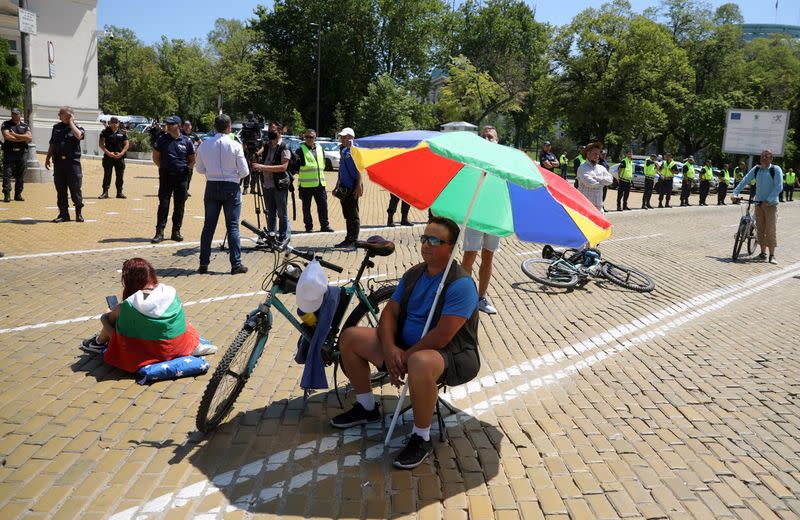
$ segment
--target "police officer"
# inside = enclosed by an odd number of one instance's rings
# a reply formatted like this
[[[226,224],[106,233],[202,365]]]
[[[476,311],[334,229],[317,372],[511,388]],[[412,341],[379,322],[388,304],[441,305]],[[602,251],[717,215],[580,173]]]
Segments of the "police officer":
[[[574,182],[574,187],[577,188],[578,186],[578,180],[577,176],[578,168],[587,160],[584,158],[585,146],[580,144],[577,149],[577,156],[573,160],[573,168],[576,176]]]
[[[311,201],[315,199],[322,232],[334,232],[329,225],[328,214],[327,195],[324,170],[325,166],[323,151],[320,145],[316,143],[316,131],[308,128],[304,133],[304,141],[297,150],[299,169],[298,177],[299,189],[299,194],[302,204],[303,218],[306,232],[311,232],[313,228],[313,218],[311,212]]]
[[[2,189],[4,197],[4,202],[10,202],[11,178],[15,179],[14,201],[24,201],[22,194],[24,184],[24,177],[26,169],[26,156],[28,144],[32,139],[32,134],[28,125],[21,121],[21,112],[19,108],[11,108],[11,119],[2,123],[2,135],[3,139],[2,148],[3,152]]]
[[[68,209],[67,191],[69,190],[75,209],[77,222],[84,222],[82,211],[83,204],[81,188],[82,184],[82,170],[80,160],[81,154],[80,141],[84,139],[85,133],[83,128],[77,126],[74,120],[74,110],[68,106],[60,107],[58,114],[60,122],[53,126],[47,154],[45,161],[45,168],[50,169],[51,158],[53,160],[54,174],[54,182],[57,192],[57,205],[60,212],[53,222],[58,223],[70,220]]]
[[[671,208],[670,204],[669,204],[673,188],[674,176],[677,173],[678,169],[677,165],[673,162],[671,153],[665,152],[663,161],[662,161],[660,170],[659,199],[658,208],[664,208],[662,207]],[[663,205],[663,199],[666,198],[666,205]]]
[[[738,185],[738,184],[747,172],[746,166],[744,161],[740,161],[738,165],[734,169],[733,173],[734,181],[734,186]],[[739,204],[739,198],[732,202],[735,204]]]
[[[100,133],[99,140],[99,147],[104,153],[102,163],[104,174],[100,199],[105,199],[109,198],[108,191],[111,183],[112,169],[115,171],[116,177],[115,183],[116,189],[116,198],[124,199],[126,197],[123,192],[124,173],[125,167],[125,159],[129,144],[127,133],[120,125],[119,120],[115,115],[109,119],[109,125]]]
[[[644,192],[642,204],[642,209],[653,209],[650,202],[655,182],[656,171],[657,169],[656,154],[651,154],[649,158],[645,160],[644,169]]]
[[[682,170],[683,177],[680,196],[680,207],[690,206],[689,199],[695,175],[694,164],[694,160],[693,156],[688,156],[684,162]]]
[[[628,206],[628,200],[633,179],[634,165],[632,158],[632,150],[628,150],[625,157],[620,164],[618,170],[617,204],[617,211],[630,210]]]
[[[707,206],[706,201],[708,195],[710,191],[711,183],[713,176],[712,164],[711,160],[707,160],[701,171],[700,180],[699,206]]]
[[[566,179],[567,175],[568,161],[568,159],[565,151],[560,155],[559,160],[560,172],[562,179]]]
[[[197,134],[192,131],[193,126],[191,120],[185,120],[182,124],[181,134],[189,138],[196,150],[201,142],[201,140]],[[187,184],[187,197],[192,195],[188,193],[194,169],[193,166],[189,171],[188,175]]]
[[[171,239],[179,242],[183,240],[180,230],[181,229],[187,192],[188,171],[194,166],[195,156],[194,148],[191,140],[180,133],[181,119],[174,114],[166,119],[166,132],[159,137],[153,152],[153,161],[159,168],[159,188],[158,192],[159,204],[157,214],[156,234],[150,242],[159,244],[164,238],[164,232],[169,212],[170,198],[174,198],[173,223]]]
[[[787,203],[793,201],[793,193],[795,189],[797,182],[797,177],[795,173],[792,168],[788,168],[785,173],[784,182],[784,189],[785,199]]]
[[[717,197],[718,201],[717,205],[726,205],[725,200],[729,184],[731,180],[731,176],[729,170],[729,163],[723,163],[723,167],[720,173],[720,181],[718,186]]]

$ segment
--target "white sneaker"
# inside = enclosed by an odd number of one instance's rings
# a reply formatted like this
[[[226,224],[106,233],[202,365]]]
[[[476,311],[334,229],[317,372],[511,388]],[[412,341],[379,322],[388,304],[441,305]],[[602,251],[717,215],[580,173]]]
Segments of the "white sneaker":
[[[774,257],[776,256],[770,256],[768,262],[771,264],[776,264],[778,263],[776,258]]]
[[[201,343],[192,353],[193,356],[199,356],[212,355],[216,353],[218,349],[218,347],[212,344],[208,343]]]
[[[488,314],[496,314],[497,312],[496,308],[491,304],[487,297],[480,297],[478,303],[478,310]]]
[[[96,335],[91,338],[83,340],[79,346],[80,350],[92,354],[103,354],[108,344],[102,344],[97,342],[98,335]]]

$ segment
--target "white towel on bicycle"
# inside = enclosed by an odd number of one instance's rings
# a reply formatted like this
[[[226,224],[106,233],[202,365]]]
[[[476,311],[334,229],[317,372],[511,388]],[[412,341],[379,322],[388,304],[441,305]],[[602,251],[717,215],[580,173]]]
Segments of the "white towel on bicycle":
[[[317,323],[313,336],[309,342],[302,335],[298,341],[295,361],[305,365],[300,385],[304,390],[315,389],[325,389],[329,388],[324,368],[324,362],[322,358],[321,349],[327,337],[331,327],[334,315],[338,306],[341,287],[329,285],[317,314]]]

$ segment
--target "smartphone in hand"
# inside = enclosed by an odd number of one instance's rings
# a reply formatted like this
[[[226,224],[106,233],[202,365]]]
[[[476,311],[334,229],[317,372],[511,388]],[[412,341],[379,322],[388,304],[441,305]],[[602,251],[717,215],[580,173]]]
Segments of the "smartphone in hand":
[[[113,310],[118,304],[118,300],[117,296],[113,295],[110,295],[105,297],[109,310]]]

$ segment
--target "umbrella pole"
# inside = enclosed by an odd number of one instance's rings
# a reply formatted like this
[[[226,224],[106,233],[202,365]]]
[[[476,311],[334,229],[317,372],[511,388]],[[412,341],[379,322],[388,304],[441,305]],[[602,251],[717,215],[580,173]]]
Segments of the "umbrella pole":
[[[422,335],[423,337],[428,332],[439,298],[444,286],[450,268],[454,260],[455,254],[458,247],[454,247],[445,269],[443,277],[438,286],[433,303],[425,324]],[[486,172],[483,170],[475,190],[458,235],[455,246],[460,245],[462,241],[464,232],[478,195],[486,176]],[[388,445],[399,416],[400,411],[408,390],[408,378],[406,378],[387,433],[384,444]]]

